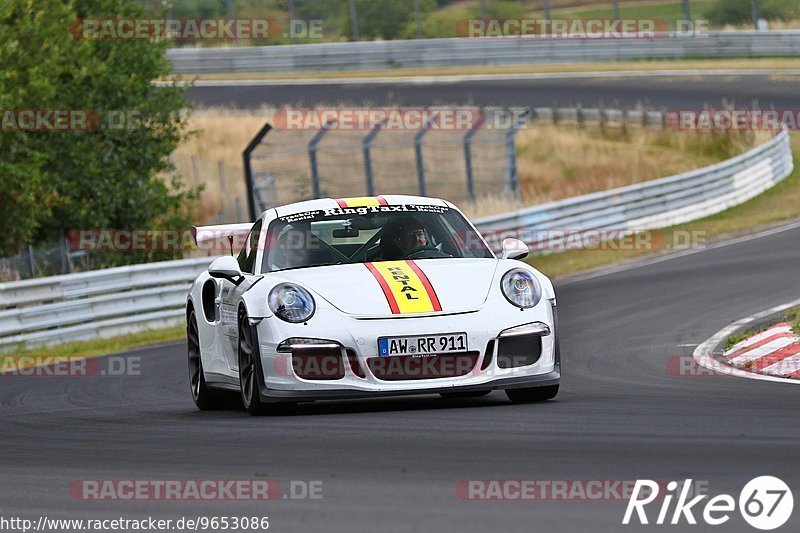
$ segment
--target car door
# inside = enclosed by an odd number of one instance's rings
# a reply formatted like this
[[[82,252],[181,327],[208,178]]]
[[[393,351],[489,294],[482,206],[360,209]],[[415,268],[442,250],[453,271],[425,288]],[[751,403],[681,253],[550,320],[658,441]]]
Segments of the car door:
[[[222,280],[222,284],[220,300],[221,306],[221,331],[225,340],[222,344],[226,359],[231,370],[238,372],[238,304],[242,295],[256,282],[261,278],[256,261],[258,253],[258,244],[263,222],[260,218],[252,228],[246,239],[243,247],[237,257],[244,279],[237,284],[227,280]]]

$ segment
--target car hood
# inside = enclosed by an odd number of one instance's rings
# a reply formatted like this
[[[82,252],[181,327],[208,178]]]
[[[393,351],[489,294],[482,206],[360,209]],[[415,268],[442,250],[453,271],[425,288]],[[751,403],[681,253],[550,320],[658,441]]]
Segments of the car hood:
[[[311,290],[343,312],[358,317],[369,318],[414,316],[468,312],[478,310],[487,299],[498,263],[496,259],[472,259],[445,258],[408,261],[395,261],[324,266],[281,271],[276,274],[289,281],[297,283]]]

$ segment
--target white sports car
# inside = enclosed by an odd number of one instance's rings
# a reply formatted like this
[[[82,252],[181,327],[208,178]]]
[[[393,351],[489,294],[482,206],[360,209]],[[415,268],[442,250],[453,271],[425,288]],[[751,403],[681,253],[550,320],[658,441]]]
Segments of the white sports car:
[[[217,258],[194,282],[187,300],[188,361],[192,396],[200,410],[221,406],[226,389],[240,392],[245,408],[252,414],[283,412],[300,401],[429,393],[445,396],[478,396],[502,388],[512,402],[543,401],[557,396],[560,370],[555,294],[550,279],[520,260],[529,253],[526,244],[514,239],[504,239],[502,256],[498,259],[475,228],[453,204],[444,200],[411,196],[389,195],[384,196],[304,201],[264,211],[255,223],[193,228],[197,244],[213,239],[244,239],[240,254]]]

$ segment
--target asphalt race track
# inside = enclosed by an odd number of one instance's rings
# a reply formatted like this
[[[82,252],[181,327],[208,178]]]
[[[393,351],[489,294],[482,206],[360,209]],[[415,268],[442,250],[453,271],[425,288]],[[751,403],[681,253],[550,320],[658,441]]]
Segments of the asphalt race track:
[[[683,76],[649,76],[581,78],[562,77],[551,79],[439,82],[422,84],[394,82],[385,83],[311,84],[195,87],[188,90],[188,99],[195,104],[203,106],[226,106],[238,108],[256,108],[263,105],[280,106],[290,105],[295,107],[331,104],[342,105],[388,105],[411,106],[454,104],[543,107],[570,106],[580,103],[585,107],[603,106],[608,107],[632,108],[639,104],[660,109],[702,109],[706,103],[711,107],[720,107],[726,102],[740,108],[749,108],[756,99],[761,109],[796,109],[800,76],[752,74]]]
[[[462,501],[454,492],[457,482],[469,479],[618,480],[649,478],[666,481],[690,478],[708,483],[709,494],[731,493],[736,499],[747,480],[760,475],[778,475],[800,496],[800,428],[796,422],[799,389],[791,385],[717,376],[678,376],[666,371],[670,356],[690,356],[694,347],[731,321],[800,296],[799,228],[615,273],[558,285],[564,372],[561,393],[555,401],[536,405],[511,405],[500,391],[478,399],[447,400],[431,397],[305,404],[294,417],[254,418],[239,410],[197,412],[190,398],[183,344],[128,353],[127,358],[141,358],[141,375],[122,377],[1,377],[0,506],[8,516],[67,518],[161,518],[235,515],[270,516],[270,531],[451,531],[456,532],[567,531],[754,531],[736,511],[726,526],[620,526],[627,501]],[[70,482],[82,479],[251,479],[255,477],[278,480],[285,488],[291,480],[323,481],[323,500],[248,502],[80,501],[69,496]],[[780,531],[798,531],[798,511]],[[651,507],[648,516],[654,521],[659,507]]]

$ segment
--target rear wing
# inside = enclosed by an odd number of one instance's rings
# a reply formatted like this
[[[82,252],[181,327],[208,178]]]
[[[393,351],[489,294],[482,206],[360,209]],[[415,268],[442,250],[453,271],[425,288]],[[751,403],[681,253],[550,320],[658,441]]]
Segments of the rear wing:
[[[205,226],[198,226],[192,227],[191,232],[196,245],[200,248],[205,248],[217,246],[227,249],[229,248],[233,256],[233,250],[242,248],[245,239],[253,227],[253,223],[240,223],[238,224],[232,224]],[[220,244],[224,241],[227,241],[226,245]]]

